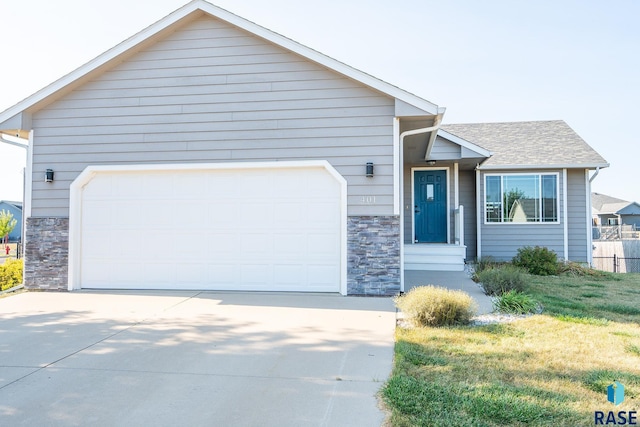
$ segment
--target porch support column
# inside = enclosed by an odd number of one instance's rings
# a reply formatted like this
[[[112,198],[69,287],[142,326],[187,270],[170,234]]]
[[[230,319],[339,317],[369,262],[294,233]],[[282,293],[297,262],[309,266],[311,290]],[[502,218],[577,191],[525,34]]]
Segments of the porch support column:
[[[454,175],[454,210],[459,208],[459,164],[456,162],[454,162]]]
[[[403,178],[404,166],[403,152],[400,135],[400,119],[394,116],[393,123],[393,148],[394,152],[393,161],[394,206],[394,215],[399,215],[399,232],[400,240],[399,244],[400,280],[400,291],[404,292],[405,288],[404,253],[404,212],[402,208],[404,205]]]

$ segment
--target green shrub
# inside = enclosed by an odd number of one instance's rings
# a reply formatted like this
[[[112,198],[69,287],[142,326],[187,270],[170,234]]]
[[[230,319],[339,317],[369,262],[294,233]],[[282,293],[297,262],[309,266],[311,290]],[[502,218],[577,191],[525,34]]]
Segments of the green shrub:
[[[0,291],[5,290],[22,283],[23,269],[23,261],[16,259],[6,259],[4,264],[0,264]]]
[[[477,277],[487,295],[499,295],[512,290],[521,291],[525,290],[529,283],[529,277],[524,269],[510,265],[503,266],[489,269],[483,271],[477,275]]]
[[[518,314],[524,314],[533,313],[538,309],[538,304],[531,296],[515,290],[511,290],[501,294],[494,304],[496,310],[503,313]]]
[[[527,246],[519,249],[517,254],[512,260],[513,265],[524,268],[531,274],[543,276],[552,275],[556,275],[558,272],[558,263],[556,253],[545,247],[536,246],[534,247]]]
[[[396,306],[404,313],[406,320],[417,326],[440,326],[449,325],[468,324],[476,311],[476,305],[473,299],[465,292],[456,290],[450,290],[440,287],[430,285],[416,287],[412,289],[407,293],[394,299]]]

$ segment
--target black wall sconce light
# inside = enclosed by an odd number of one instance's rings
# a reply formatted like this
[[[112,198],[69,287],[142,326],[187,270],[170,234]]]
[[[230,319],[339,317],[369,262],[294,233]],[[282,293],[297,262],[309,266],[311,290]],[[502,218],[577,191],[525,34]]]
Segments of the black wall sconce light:
[[[54,180],[54,171],[51,169],[46,169],[45,176],[45,182],[53,182]]]
[[[366,177],[373,177],[374,175],[374,171],[373,173],[374,168],[374,164],[371,162],[367,162],[366,165]]]

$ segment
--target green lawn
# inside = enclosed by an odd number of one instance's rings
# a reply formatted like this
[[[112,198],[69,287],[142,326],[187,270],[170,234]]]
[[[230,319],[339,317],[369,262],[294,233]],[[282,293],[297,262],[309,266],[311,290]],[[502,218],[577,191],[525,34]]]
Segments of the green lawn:
[[[397,426],[594,426],[594,411],[640,411],[640,274],[608,274],[603,277],[534,277],[528,292],[544,305],[544,313],[506,324],[440,328],[397,329],[394,370],[382,393],[391,414],[389,425]],[[625,385],[625,401],[616,408],[606,400],[606,387],[616,379]]]

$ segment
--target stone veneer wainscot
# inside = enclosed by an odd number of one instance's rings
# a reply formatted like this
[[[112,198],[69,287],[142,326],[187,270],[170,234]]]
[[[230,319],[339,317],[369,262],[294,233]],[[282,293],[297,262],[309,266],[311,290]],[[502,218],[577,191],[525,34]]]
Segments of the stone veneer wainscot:
[[[27,289],[51,290],[67,290],[68,270],[69,224],[69,218],[27,218],[25,252],[24,282]]]
[[[348,221],[348,231],[347,249],[348,253],[347,276],[347,294],[352,295],[395,295],[400,292],[400,223],[399,216],[349,216]]]

